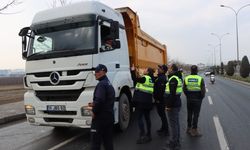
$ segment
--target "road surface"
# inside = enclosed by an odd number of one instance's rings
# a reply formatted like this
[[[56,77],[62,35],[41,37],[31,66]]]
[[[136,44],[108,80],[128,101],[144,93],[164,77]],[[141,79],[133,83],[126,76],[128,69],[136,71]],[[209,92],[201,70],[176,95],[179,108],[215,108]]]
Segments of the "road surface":
[[[206,96],[203,100],[199,123],[199,127],[204,136],[197,138],[191,137],[185,133],[186,127],[186,100],[184,95],[182,95],[182,107],[180,115],[181,129],[181,150],[228,150],[226,149],[235,150],[246,150],[250,149],[250,129],[250,87],[230,80],[216,77],[216,81],[213,85],[209,82],[208,77],[204,77],[205,79],[207,91]],[[68,129],[61,129],[57,130],[52,127],[44,127],[30,126],[25,120],[16,123],[2,126],[0,126],[0,150],[42,150],[46,149],[73,150],[89,150],[89,131],[85,129],[72,128]],[[136,122],[136,114],[134,114],[131,124],[127,131],[123,133],[115,132],[114,139],[114,145],[116,150],[160,150],[164,144],[167,138],[160,137],[156,134],[156,130],[160,127],[160,120],[155,110],[153,110],[151,115],[152,121],[152,142],[142,145],[137,145],[136,140],[138,137],[138,130]]]

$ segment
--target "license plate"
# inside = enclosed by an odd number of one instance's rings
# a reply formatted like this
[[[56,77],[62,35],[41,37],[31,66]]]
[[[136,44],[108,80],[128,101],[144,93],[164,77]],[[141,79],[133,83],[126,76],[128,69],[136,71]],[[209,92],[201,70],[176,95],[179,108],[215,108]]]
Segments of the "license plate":
[[[47,110],[50,111],[66,111],[66,106],[64,105],[47,105]]]

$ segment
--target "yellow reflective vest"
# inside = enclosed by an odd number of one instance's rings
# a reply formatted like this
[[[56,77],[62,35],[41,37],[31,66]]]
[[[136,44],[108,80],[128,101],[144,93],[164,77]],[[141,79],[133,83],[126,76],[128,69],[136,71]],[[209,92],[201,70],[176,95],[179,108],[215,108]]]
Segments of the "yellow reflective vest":
[[[201,85],[202,77],[201,77],[198,75],[188,75],[185,79],[185,83],[188,91],[201,91]]]
[[[169,78],[169,80],[170,82],[172,78],[175,78],[178,82],[176,90],[176,95],[181,95],[183,89],[182,88],[182,82],[180,78],[178,76],[174,75],[173,76]],[[170,91],[169,82],[167,82],[166,87],[165,93],[168,94],[170,94]]]
[[[154,84],[150,76],[146,75],[144,76],[146,80],[144,83],[138,83],[136,84],[136,88],[135,89],[140,91],[152,94],[153,92],[153,88]]]

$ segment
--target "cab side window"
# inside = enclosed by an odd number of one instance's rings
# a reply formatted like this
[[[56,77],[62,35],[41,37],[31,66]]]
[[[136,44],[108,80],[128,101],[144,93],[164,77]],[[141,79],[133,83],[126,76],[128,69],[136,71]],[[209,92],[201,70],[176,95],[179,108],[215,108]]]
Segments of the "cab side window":
[[[111,32],[110,27],[109,27],[105,25],[101,25],[101,50],[104,51],[111,50],[115,49],[113,47],[113,40],[111,36]]]
[[[104,43],[105,41],[106,36],[110,35],[110,27],[108,27],[104,25],[102,25],[101,28],[101,42]]]

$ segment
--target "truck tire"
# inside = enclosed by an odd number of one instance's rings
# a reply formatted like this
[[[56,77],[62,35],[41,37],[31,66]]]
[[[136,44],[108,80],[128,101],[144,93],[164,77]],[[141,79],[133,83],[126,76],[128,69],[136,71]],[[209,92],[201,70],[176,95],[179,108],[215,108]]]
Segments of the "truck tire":
[[[124,93],[122,93],[119,100],[119,112],[118,116],[119,114],[118,118],[119,116],[118,129],[121,131],[125,131],[128,127],[130,122],[131,114],[130,103],[128,98],[126,94]]]

